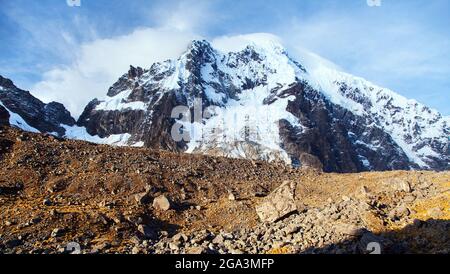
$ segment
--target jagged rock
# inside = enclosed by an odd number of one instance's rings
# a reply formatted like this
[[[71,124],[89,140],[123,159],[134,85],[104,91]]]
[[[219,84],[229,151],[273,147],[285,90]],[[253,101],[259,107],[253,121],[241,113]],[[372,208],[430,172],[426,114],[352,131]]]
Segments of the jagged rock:
[[[389,213],[389,218],[393,220],[402,218],[408,216],[409,216],[410,212],[406,205],[402,204],[400,205],[394,209]]]
[[[138,254],[140,254],[142,250],[141,249],[140,247],[136,246],[135,245],[132,249],[131,253],[135,255]]]
[[[166,196],[162,195],[161,195],[157,197],[153,200],[153,207],[156,209],[160,210],[165,211],[169,210],[171,206],[170,202]]]
[[[53,102],[46,104],[33,96],[27,91],[17,88],[12,81],[1,76],[0,77],[0,101],[9,111],[18,115],[30,126],[44,133],[51,133],[55,132],[61,137],[65,134],[65,130],[62,125],[72,126],[75,125],[75,121],[63,105],[59,103]],[[0,106],[0,120],[5,118],[5,108]],[[29,130],[26,126],[25,130]]]
[[[213,239],[212,243],[216,244],[221,245],[224,243],[224,238],[223,236],[219,234],[220,235],[218,235]]]
[[[176,251],[180,249],[179,243],[175,242],[170,242],[169,244],[169,248],[174,251]]]
[[[297,211],[295,196],[296,183],[287,181],[262,200],[262,202],[256,206],[256,211],[261,221],[266,222],[274,222],[280,219],[293,212]]]

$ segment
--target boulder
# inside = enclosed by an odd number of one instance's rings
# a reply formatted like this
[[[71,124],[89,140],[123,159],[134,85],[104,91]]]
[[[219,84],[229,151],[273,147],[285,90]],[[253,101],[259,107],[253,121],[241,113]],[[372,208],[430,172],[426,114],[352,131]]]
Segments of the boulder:
[[[402,219],[400,218],[406,217],[410,215],[410,211],[406,205],[404,204],[402,204],[400,205],[389,212],[388,217],[393,220]]]
[[[300,163],[302,168],[306,168],[313,169],[319,171],[323,171],[323,165],[319,158],[311,154],[306,153],[302,153],[299,158]]]
[[[410,184],[408,181],[398,178],[394,178],[387,180],[386,184],[390,185],[392,188],[398,191],[409,193],[413,190],[412,189]]]
[[[262,202],[256,206],[256,211],[261,221],[266,222],[275,222],[279,220],[289,214],[297,211],[295,199],[295,195],[296,183],[287,181],[262,200]]]
[[[166,196],[162,195],[161,195],[157,197],[156,197],[153,202],[153,208],[160,210],[165,211],[169,210],[171,206],[170,202]]]
[[[185,234],[181,233],[179,233],[175,235],[172,238],[172,239],[174,242],[178,242],[182,243],[187,242],[188,238]]]
[[[219,235],[216,236],[212,241],[212,243],[219,245],[223,245],[224,241],[224,237],[223,236],[219,234]]]

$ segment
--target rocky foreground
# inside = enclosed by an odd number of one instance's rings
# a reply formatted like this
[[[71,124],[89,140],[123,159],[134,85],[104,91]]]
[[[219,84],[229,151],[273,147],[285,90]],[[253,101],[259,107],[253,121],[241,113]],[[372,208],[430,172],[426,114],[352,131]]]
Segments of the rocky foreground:
[[[63,140],[39,134],[26,133],[12,128],[1,128],[0,133],[0,253],[67,253],[69,248],[76,246],[72,251],[84,253],[128,253],[139,254],[184,253],[238,254],[259,253],[367,253],[380,251],[384,253],[450,253],[450,172],[408,172],[404,171],[350,174],[329,174],[313,170],[293,169],[280,164],[172,153],[140,148],[119,148],[76,141]]]

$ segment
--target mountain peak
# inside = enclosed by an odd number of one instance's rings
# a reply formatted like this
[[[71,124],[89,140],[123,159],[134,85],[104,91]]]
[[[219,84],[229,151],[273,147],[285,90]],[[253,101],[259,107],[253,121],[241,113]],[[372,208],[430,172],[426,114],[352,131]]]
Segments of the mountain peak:
[[[188,47],[188,49],[186,53],[188,59],[194,60],[205,59],[210,59],[210,57],[214,54],[214,50],[212,46],[208,41],[204,40],[193,40]]]
[[[16,88],[16,87],[13,82],[13,81],[7,78],[5,78],[0,75],[0,87],[2,87],[10,89]]]
[[[188,48],[191,49],[196,49],[200,48],[211,47],[212,49],[211,43],[204,39],[194,39],[196,40],[192,40]]]

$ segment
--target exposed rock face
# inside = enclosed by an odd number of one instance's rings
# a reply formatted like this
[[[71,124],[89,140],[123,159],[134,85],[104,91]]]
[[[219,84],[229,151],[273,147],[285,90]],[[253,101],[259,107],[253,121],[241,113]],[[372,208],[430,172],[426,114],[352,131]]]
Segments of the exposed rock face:
[[[10,117],[9,113],[4,107],[0,106],[0,126],[10,125],[9,124],[9,119]]]
[[[288,103],[288,110],[296,116],[307,129],[301,132],[297,131],[287,121],[282,121],[280,133],[286,151],[301,163],[305,161],[307,166],[311,166],[312,157],[305,157],[305,153],[316,156],[322,162],[324,171],[355,172],[365,170],[406,169],[410,167],[417,167],[416,163],[411,162],[399,146],[394,142],[390,136],[380,128],[374,127],[368,130],[367,125],[374,124],[370,117],[360,117],[343,108],[328,101],[325,96],[312,89],[304,83],[299,84],[285,91],[285,96],[293,95],[296,99]],[[375,149],[365,144],[383,144],[383,149]]]
[[[71,126],[75,125],[75,121],[62,104],[53,102],[46,104],[33,96],[27,91],[22,90],[16,87],[11,80],[5,78],[0,75],[0,100],[2,108],[8,111],[9,115],[15,114],[13,126],[16,126],[26,130],[53,133],[63,136],[66,130],[60,124]]]
[[[260,160],[280,161],[297,166],[314,166],[328,172],[349,172],[419,168],[444,170],[449,168],[448,139],[450,120],[434,110],[356,77],[329,68],[317,61],[320,70],[310,70],[290,57],[281,45],[275,42],[251,43],[241,51],[225,53],[217,51],[207,41],[194,41],[179,59],[155,64],[149,69],[131,67],[109,90],[107,101],[94,100],[88,105],[78,121],[78,125],[86,127],[89,134],[106,137],[117,134],[130,134],[129,145],[140,144],[148,147],[161,148],[175,151]],[[188,106],[192,118],[187,122],[183,122],[182,130],[195,129],[189,132],[190,139],[176,142],[171,135],[172,128],[182,117],[171,118],[172,109],[178,105]],[[197,97],[201,103],[200,112],[215,106],[210,116],[202,116],[193,124],[189,124],[196,115],[195,102]]]

